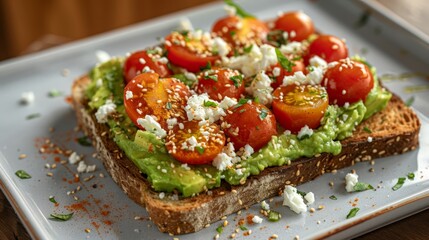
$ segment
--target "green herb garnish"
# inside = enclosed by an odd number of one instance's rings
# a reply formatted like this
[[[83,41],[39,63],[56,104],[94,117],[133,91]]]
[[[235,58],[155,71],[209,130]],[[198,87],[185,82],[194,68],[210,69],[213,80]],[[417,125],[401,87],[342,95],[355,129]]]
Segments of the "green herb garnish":
[[[232,82],[233,81],[235,87],[238,87],[236,88],[240,87],[241,84],[243,79],[243,75],[239,74],[241,75],[236,75],[229,78]]]
[[[395,191],[401,188],[403,185],[406,179],[405,177],[400,177],[397,182],[392,188],[393,191]]]
[[[195,148],[200,155],[202,155],[204,153],[205,149],[205,148],[200,146],[196,146]]]
[[[348,219],[356,216],[357,212],[361,209],[357,208],[352,208],[348,214],[346,218]]]
[[[412,96],[406,100],[405,105],[409,107],[414,103],[415,99],[415,98],[416,97]]]
[[[241,106],[245,104],[250,100],[252,99],[246,98],[241,98],[238,102],[234,107],[235,108],[241,107]]]
[[[241,17],[246,18],[253,18],[255,17],[251,14],[247,12],[237,4],[235,3],[231,0],[224,0],[225,3],[230,6],[236,9],[236,14]]]
[[[55,97],[62,96],[63,94],[62,92],[55,89],[52,89],[48,94],[49,97]]]
[[[186,85],[190,87],[191,87],[197,82],[194,80],[192,80],[186,77],[185,74],[177,74],[173,75],[173,77],[179,80]]]
[[[337,200],[337,197],[335,195],[331,195],[329,198],[333,200]]]
[[[289,61],[289,59],[283,55],[283,53],[279,50],[281,49],[275,48],[275,50],[278,62],[280,63],[281,67],[289,72],[292,72],[292,66],[296,66],[295,65],[293,62]]]
[[[413,173],[408,173],[407,178],[410,180],[414,180],[415,176],[415,174]]]
[[[167,102],[166,105],[166,109],[168,110],[172,109],[172,105],[171,102]]]
[[[29,115],[25,118],[28,120],[29,120],[40,117],[42,115],[39,113],[34,113]]]
[[[356,23],[356,27],[359,28],[365,26],[367,24],[370,17],[371,13],[370,11],[366,11],[362,13],[360,17]]]
[[[54,196],[50,196],[49,199],[49,201],[55,204],[57,204],[57,202]]]
[[[31,174],[30,176],[26,171],[22,170],[19,170],[15,172],[15,175],[22,179],[29,179],[31,178]]]
[[[239,227],[242,231],[246,231],[249,229],[243,225],[239,225]]]
[[[87,136],[84,136],[77,139],[77,140],[80,145],[85,146],[92,146],[92,144],[90,140]]]
[[[368,127],[364,127],[363,130],[368,133],[372,133],[372,132]]]
[[[218,105],[218,104],[212,101],[205,101],[204,99],[203,106],[206,107],[217,107]]]
[[[367,183],[359,182],[357,182],[353,189],[355,190],[353,191],[359,192],[369,190],[371,190],[375,188],[371,185]]]
[[[51,218],[63,221],[66,221],[71,219],[74,213],[72,211],[71,213],[65,214],[58,214],[54,213],[50,214]]]
[[[202,71],[211,69],[211,67],[212,67],[210,62],[207,62],[206,66],[202,67],[200,67],[201,72]]]
[[[218,76],[216,75],[204,75],[204,79],[207,79],[205,80],[210,79],[217,82],[218,80]]]
[[[145,51],[147,52],[145,53],[150,54],[158,54],[158,51],[155,49],[149,49]]]
[[[223,225],[220,225],[220,226],[216,228],[216,230],[220,235],[223,231]]]
[[[245,47],[243,49],[245,53],[250,53],[253,47],[253,45],[249,45],[251,46]]]
[[[267,117],[268,113],[266,109],[262,108],[260,114],[259,112],[259,117],[262,121],[263,120]]]
[[[271,210],[268,215],[268,220],[272,222],[276,222],[280,220],[281,218],[281,217],[280,213]]]
[[[306,197],[304,196],[308,193],[301,191],[297,190],[298,195],[299,193],[302,197]]]

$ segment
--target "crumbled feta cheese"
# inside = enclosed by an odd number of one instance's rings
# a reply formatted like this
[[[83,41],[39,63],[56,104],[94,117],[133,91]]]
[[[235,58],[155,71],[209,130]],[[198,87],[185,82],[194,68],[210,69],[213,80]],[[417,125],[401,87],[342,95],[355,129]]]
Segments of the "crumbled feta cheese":
[[[247,144],[244,146],[244,150],[242,155],[240,156],[243,158],[247,158],[251,156],[251,154],[255,153],[254,152],[254,149],[248,144]]]
[[[314,203],[315,199],[314,193],[310,192],[308,192],[304,197],[304,198],[307,202],[307,205],[310,205]]]
[[[98,78],[96,81],[96,87],[99,88],[103,85],[103,79],[102,78]]]
[[[246,91],[254,97],[258,99],[261,104],[267,105],[271,105],[273,99],[272,95],[273,89],[271,86],[271,79],[266,75],[264,71],[260,71],[256,76],[248,88],[246,88]]]
[[[285,130],[284,133],[286,135],[291,135],[291,131],[289,130]]]
[[[190,137],[183,142],[182,143],[181,149],[186,149],[192,151],[194,151],[197,146],[198,148],[199,144],[196,138],[194,137],[196,136],[192,136]]]
[[[302,212],[306,212],[307,211],[307,207],[302,196],[301,195],[297,193],[297,189],[296,188],[286,184],[283,195],[284,198],[283,205],[287,206],[293,211],[298,214]]]
[[[21,101],[20,99],[21,103],[22,103],[27,105],[33,103],[35,99],[35,96],[33,92],[22,92],[21,97]]]
[[[82,173],[86,171],[87,167],[86,163],[84,161],[80,161],[78,165],[77,170],[78,173]]]
[[[354,192],[354,187],[358,182],[358,175],[354,173],[348,173],[345,177],[346,185],[345,189],[346,187],[347,192]]]
[[[313,70],[308,73],[306,77],[306,83],[313,84],[313,85],[320,84],[324,76],[325,70],[324,68],[316,67],[314,67]]]
[[[281,85],[301,84],[306,83],[306,79],[307,79],[305,75],[302,71],[298,71],[293,74],[294,75],[289,76],[285,76],[283,79],[283,84]]]
[[[86,173],[94,172],[96,169],[96,165],[95,164],[93,165],[88,165],[86,169]]]
[[[322,68],[326,68],[328,65],[326,61],[320,57],[316,55],[317,56],[315,56],[311,58],[310,58],[309,62],[311,66],[319,68],[319,67]]]
[[[257,224],[262,223],[263,219],[260,217],[256,215],[252,218],[252,222],[255,223],[259,223]]]
[[[214,100],[210,99],[207,93],[204,93],[200,95],[193,95],[189,98],[185,107],[186,114],[189,121],[196,120],[207,120],[212,123],[218,120],[222,116],[226,115],[224,109],[220,108],[218,102]],[[213,106],[208,107],[204,106],[204,103],[209,101],[216,103],[217,107],[211,107]]]
[[[226,145],[225,147],[224,145],[222,152],[226,153],[227,155],[231,157],[235,157],[236,155],[234,146],[232,142],[228,142]]]
[[[314,131],[306,125],[303,127],[302,127],[300,131],[299,131],[297,135],[298,139],[302,139],[303,137],[308,136],[308,137],[312,136]]]
[[[231,163],[232,158],[225,153],[221,152],[215,157],[212,163],[212,165],[216,167],[218,170],[222,171],[226,169],[227,167],[232,166],[232,161]]]
[[[278,60],[276,52],[274,47],[270,45],[265,44],[260,47],[260,52],[261,50],[262,57],[259,63],[260,64],[259,69],[261,70],[265,70],[273,65],[277,64]]]
[[[280,51],[285,54],[289,55],[290,54],[294,54],[299,53],[301,52],[303,47],[301,42],[292,41],[285,45],[283,45],[280,47]]]
[[[160,192],[159,194],[159,198],[162,199],[165,197],[165,193],[164,192]]]
[[[177,118],[170,118],[166,120],[168,127],[168,129],[172,129],[176,124],[177,126],[178,121],[177,123]]]
[[[372,142],[373,140],[374,139],[370,136],[368,136],[367,140],[368,142]]]
[[[233,16],[236,15],[236,8],[232,6],[226,5],[225,3],[224,8],[225,12],[226,11],[229,16]]]
[[[266,211],[269,211],[270,210],[270,206],[265,200],[261,202],[261,208]]]
[[[149,115],[146,115],[144,119],[143,118],[139,118],[137,119],[137,123],[143,127],[146,130],[153,133],[160,138],[164,138],[166,136],[166,132],[160,125],[153,116]]]
[[[116,105],[111,101],[113,100],[108,99],[105,103],[104,105],[100,106],[95,114],[96,118],[98,123],[106,123],[108,119],[107,119],[109,115],[115,112],[116,112]]]
[[[182,31],[194,31],[194,28],[191,22],[188,18],[182,18],[180,21],[179,29],[177,30]]]
[[[237,102],[234,98],[230,98],[226,96],[225,96],[221,102],[219,103],[219,107],[225,110],[237,104]]]
[[[110,56],[107,52],[101,50],[97,50],[95,54],[96,54],[97,59],[99,63],[103,63],[109,61],[111,57]]]
[[[191,168],[185,163],[180,165],[182,166],[181,167],[185,169],[186,170],[190,170]]]
[[[281,70],[279,67],[275,67],[272,71],[274,77],[276,77],[280,76]]]
[[[235,173],[239,176],[243,175],[243,172],[241,168],[239,169],[235,169]]]
[[[230,52],[230,48],[229,46],[222,38],[218,37],[217,37],[213,39],[212,49],[218,52],[219,56],[228,56],[226,55]]]
[[[129,90],[127,90],[125,96],[127,101],[128,100],[130,99],[133,98],[133,92]]]
[[[198,80],[196,75],[194,73],[190,72],[189,72],[185,70],[183,73],[187,79],[188,79],[195,82]]]
[[[76,152],[72,152],[72,153],[69,157],[68,159],[70,164],[74,164],[82,160],[81,158]]]

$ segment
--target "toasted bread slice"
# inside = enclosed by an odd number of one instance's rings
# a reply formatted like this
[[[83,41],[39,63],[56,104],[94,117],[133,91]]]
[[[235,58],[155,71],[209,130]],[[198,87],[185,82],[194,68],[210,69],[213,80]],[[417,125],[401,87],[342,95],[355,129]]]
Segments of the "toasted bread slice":
[[[152,190],[151,185],[134,164],[125,155],[114,142],[105,136],[109,129],[106,125],[97,123],[94,115],[90,113],[87,107],[84,92],[90,81],[89,77],[85,76],[76,81],[72,88],[72,100],[79,125],[86,134],[91,137],[100,157],[109,173],[131,199],[146,208],[152,221],[157,225],[160,231],[175,234],[189,233],[198,231],[208,224],[217,221],[222,217],[250,206],[264,199],[278,195],[286,184],[297,185],[311,180],[327,172],[353,165],[357,162],[403,153],[415,149],[418,145],[418,138],[420,123],[414,112],[404,104],[400,98],[394,95],[385,109],[371,117],[359,125],[352,136],[342,141],[342,151],[339,155],[323,154],[310,158],[303,158],[293,161],[291,165],[267,168],[258,175],[249,177],[244,185],[232,186],[225,183],[220,187],[193,197],[174,200],[167,198],[160,199],[158,192]]]

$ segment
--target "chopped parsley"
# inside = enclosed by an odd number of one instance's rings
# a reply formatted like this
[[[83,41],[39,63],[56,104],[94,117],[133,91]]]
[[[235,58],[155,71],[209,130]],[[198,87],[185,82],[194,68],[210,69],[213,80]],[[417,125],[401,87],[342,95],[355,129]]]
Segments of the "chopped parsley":
[[[49,97],[58,97],[63,95],[64,94],[60,91],[55,89],[52,89],[48,94]]]
[[[34,113],[29,115],[25,118],[28,120],[29,120],[40,117],[42,115],[39,113]]]
[[[299,193],[302,197],[306,197],[304,196],[308,193],[301,191],[297,190],[298,195]]]
[[[72,211],[71,213],[65,214],[60,214],[54,213],[50,214],[51,218],[54,219],[62,221],[66,221],[71,219],[74,213]]]
[[[249,229],[243,225],[239,225],[239,227],[242,231],[246,231]]]
[[[15,175],[19,177],[21,179],[29,179],[31,178],[31,174],[30,176],[26,171],[22,170],[19,170],[15,172]]]
[[[260,114],[259,112],[259,117],[262,121],[263,120],[267,117],[268,113],[266,109],[264,108],[262,108]]]
[[[363,129],[364,131],[368,133],[372,133],[371,129],[369,129],[369,128],[365,126]]]
[[[408,173],[407,178],[410,180],[414,180],[415,176],[415,174],[411,172],[412,173]]]
[[[245,53],[250,53],[253,47],[253,44],[247,47],[244,47],[243,49]]]
[[[361,209],[357,208],[352,208],[348,214],[346,218],[348,219],[356,216],[357,212]]]
[[[233,81],[235,87],[238,87],[236,88],[240,87],[241,84],[243,79],[243,75],[239,74],[241,75],[236,75],[229,78],[232,82]]]
[[[275,48],[276,56],[277,54],[277,59],[283,69],[287,70],[288,72],[292,72],[292,66],[296,65],[293,62],[289,61],[289,59],[283,55],[283,53],[279,50],[281,49]]]
[[[404,177],[400,177],[397,182],[392,188],[393,191],[395,191],[401,188],[405,182],[406,178]]]
[[[414,102],[415,101],[415,97],[413,96],[411,96],[411,97],[407,99],[405,103],[406,105],[406,106],[410,107]]]
[[[202,71],[211,69],[211,67],[212,67],[210,62],[207,62],[206,66],[202,67],[200,67],[201,72]]]
[[[54,196],[50,196],[49,199],[49,201],[55,204],[57,203],[57,202]]]
[[[172,105],[171,102],[167,102],[166,105],[166,109],[168,110],[172,109]]]
[[[92,146],[92,144],[90,140],[87,136],[84,136],[77,139],[77,140],[80,145],[85,146]]]
[[[202,155],[204,153],[205,149],[205,148],[200,146],[196,146],[195,148],[200,155]]]
[[[203,106],[206,107],[216,107],[219,105],[215,102],[211,101],[205,101],[204,99]]]
[[[216,230],[220,235],[223,231],[223,227],[221,224],[220,226],[216,228]]]
[[[149,49],[145,51],[147,52],[145,53],[150,54],[158,54],[158,51],[155,49]]]
[[[190,87],[191,87],[197,82],[194,80],[190,79],[185,76],[185,74],[177,74],[173,75],[173,77],[179,80],[186,85]]]
[[[335,195],[331,195],[329,198],[332,200],[337,200],[337,197]]]
[[[204,79],[208,80],[209,79],[213,80],[217,82],[218,80],[218,76],[216,75],[204,75]]]
[[[371,190],[375,188],[371,185],[367,183],[359,182],[357,182],[353,189],[355,190],[353,191],[359,192],[369,190]]]
[[[279,212],[273,211],[271,210],[268,215],[268,220],[272,222],[276,222],[280,220],[281,218],[281,216]]]
[[[241,98],[238,102],[234,107],[235,108],[241,107],[241,106],[245,104],[250,100],[251,102],[251,99],[247,98]]]
[[[365,26],[367,24],[370,17],[371,13],[370,11],[367,11],[363,12],[356,23],[356,27],[359,28]]]
[[[225,4],[226,4],[236,9],[236,14],[241,17],[246,18],[253,18],[255,17],[251,14],[247,12],[242,8],[231,0],[224,0]]]

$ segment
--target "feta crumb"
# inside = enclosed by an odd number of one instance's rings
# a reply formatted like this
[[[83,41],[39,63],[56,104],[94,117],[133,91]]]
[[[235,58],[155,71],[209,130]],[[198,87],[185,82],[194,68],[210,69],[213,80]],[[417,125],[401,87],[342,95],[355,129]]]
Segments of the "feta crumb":
[[[142,126],[146,130],[153,133],[161,139],[165,137],[167,133],[166,132],[155,119],[154,117],[150,115],[146,115],[144,119],[143,118],[139,118],[137,119],[137,123]]]
[[[101,63],[109,61],[111,57],[110,56],[107,52],[101,50],[97,50],[95,54],[96,54],[97,59],[99,63]]]
[[[78,165],[77,170],[78,173],[82,173],[86,171],[87,167],[86,163],[84,161],[80,161]]]
[[[226,55],[230,52],[230,48],[228,44],[221,38],[219,37],[217,37],[213,39],[213,43],[212,46],[213,50],[217,50],[218,53],[220,57],[224,56],[228,56]]]
[[[204,93],[200,95],[193,95],[188,99],[187,104],[184,109],[185,109],[187,116],[187,117],[189,121],[196,120],[207,120],[211,123],[212,123],[218,120],[221,116],[225,116],[226,115],[225,110],[219,107],[219,102],[218,102],[214,100],[210,99],[207,93]],[[217,107],[206,107],[205,108],[204,103],[209,101],[216,103]]]
[[[185,169],[186,170],[190,170],[191,168],[185,163],[180,165],[182,166],[181,167]]]
[[[259,223],[257,224],[262,223],[263,219],[260,217],[256,215],[252,218],[252,222],[255,223]]]
[[[165,193],[164,192],[160,192],[159,194],[159,198],[162,199],[165,197]]]
[[[292,41],[285,45],[283,45],[280,47],[280,51],[285,54],[287,55],[292,54],[300,53],[303,47],[302,43],[300,42]]]
[[[243,169],[239,168],[240,169],[235,169],[235,173],[239,176],[243,175]]]
[[[125,96],[127,101],[128,100],[130,99],[133,98],[133,92],[129,90],[127,90]]]
[[[74,164],[82,160],[80,156],[75,152],[74,152],[69,156],[69,160],[68,158],[70,164]]]
[[[253,155],[254,151],[253,147],[252,147],[248,144],[247,143],[244,147],[244,150],[242,155],[240,156],[243,158],[247,158],[251,156],[252,153]]]
[[[368,142],[372,142],[373,140],[374,139],[370,136],[368,136],[367,140]]]
[[[115,112],[116,112],[116,105],[111,101],[113,100],[108,99],[105,103],[104,105],[100,106],[95,114],[96,118],[98,123],[106,123],[108,119],[107,119],[109,115]]]
[[[178,124],[177,118],[170,118],[166,120],[168,127],[168,129],[172,129],[174,126]]]
[[[236,15],[236,8],[225,4],[224,6],[224,10],[226,11],[229,16],[233,16]]]
[[[181,30],[184,31],[194,31],[194,28],[191,22],[188,18],[183,18],[180,20],[179,31]]]
[[[33,103],[35,99],[35,97],[34,93],[30,91],[31,92],[22,92],[20,102],[23,104],[27,105]]]
[[[103,79],[102,78],[98,78],[96,81],[96,87],[99,88],[103,85]]]
[[[354,192],[354,186],[357,184],[358,180],[358,175],[354,173],[348,173],[345,177],[346,185],[345,189],[346,187],[347,192]]]
[[[298,139],[302,139],[303,137],[308,136],[308,137],[312,136],[314,131],[306,125],[303,127],[302,127],[300,131],[299,131],[297,135]]]
[[[234,98],[230,98],[226,96],[225,96],[221,102],[219,103],[219,107],[225,110],[237,104],[237,102]]]
[[[270,206],[265,200],[261,202],[261,208],[266,211],[269,211],[270,210]]]
[[[304,198],[307,202],[307,205],[310,205],[314,203],[315,199],[314,193],[310,192],[308,192],[304,197]]]
[[[266,75],[264,71],[260,71],[253,80],[251,84],[246,90],[249,94],[253,95],[256,98],[258,98],[260,103],[266,105],[271,105],[273,99],[272,94],[273,90],[274,90],[271,86],[271,79]]]
[[[223,152],[221,152],[215,157],[212,163],[212,165],[216,167],[218,170],[222,171],[226,169],[227,167],[232,166],[232,161],[231,163],[232,158],[225,153]]]
[[[96,169],[96,165],[95,164],[93,165],[88,165],[86,169],[86,173],[94,172]]]
[[[274,77],[276,77],[280,76],[281,70],[279,67],[275,67],[272,71]]]
[[[326,61],[320,57],[316,55],[317,56],[312,57],[309,61],[310,65],[314,67],[319,67],[326,68],[328,65]]]
[[[297,189],[296,188],[286,184],[283,195],[284,198],[283,205],[287,206],[293,211],[298,214],[302,212],[306,212],[307,211],[307,207],[302,196],[301,195],[297,193]]]

